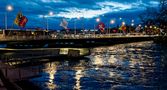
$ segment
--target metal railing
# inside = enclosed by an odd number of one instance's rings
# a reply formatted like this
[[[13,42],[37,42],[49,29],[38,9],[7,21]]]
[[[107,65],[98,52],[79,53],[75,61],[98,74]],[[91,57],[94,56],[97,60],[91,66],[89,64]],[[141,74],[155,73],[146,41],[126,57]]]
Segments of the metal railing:
[[[59,34],[45,35],[29,36],[13,36],[15,35],[11,36],[0,36],[0,41],[4,41],[19,40],[40,40],[55,39],[80,39],[95,38],[112,38],[119,37],[117,38],[136,37],[151,37],[160,36],[158,35],[148,35],[136,33],[131,34],[133,33],[124,34],[120,33],[115,33],[113,34],[75,34],[77,35],[71,34]]]

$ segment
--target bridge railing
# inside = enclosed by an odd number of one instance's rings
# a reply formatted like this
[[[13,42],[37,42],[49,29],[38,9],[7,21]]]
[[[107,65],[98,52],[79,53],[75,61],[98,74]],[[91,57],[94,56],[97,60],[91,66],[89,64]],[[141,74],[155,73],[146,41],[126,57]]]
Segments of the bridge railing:
[[[153,37],[158,35],[152,35],[136,34],[127,34],[125,35],[121,33],[115,33],[113,34],[76,34],[78,35],[70,34],[59,34],[51,35],[47,35],[43,36],[45,35],[31,36],[0,36],[0,41],[4,41],[15,40],[39,40],[54,39],[77,39],[92,38],[107,38],[118,37],[122,38],[120,37]]]

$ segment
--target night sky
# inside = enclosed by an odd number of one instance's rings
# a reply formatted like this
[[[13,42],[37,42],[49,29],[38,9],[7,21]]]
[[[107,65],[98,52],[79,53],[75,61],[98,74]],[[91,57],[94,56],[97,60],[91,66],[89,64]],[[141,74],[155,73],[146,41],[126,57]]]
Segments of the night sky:
[[[125,23],[130,25],[132,22],[136,25],[140,23],[140,18],[139,20],[138,15],[142,13],[146,8],[147,7],[155,7],[155,8],[159,6],[159,4],[158,0],[0,0],[0,27],[4,29],[4,21],[5,13],[7,13],[8,28],[19,28],[15,25],[13,25],[13,22],[18,12],[20,11],[28,18],[28,22],[26,26],[26,28],[34,28],[38,27],[42,28],[46,28],[46,23],[48,18],[49,28],[52,29],[63,29],[60,25],[61,20],[64,18],[67,20],[68,24],[68,28],[74,28],[74,22],[76,22],[77,28],[81,28],[89,29],[94,28],[94,25],[97,25],[96,18],[100,18],[100,21],[105,23],[106,25],[110,23],[110,19],[115,21],[116,22],[112,25],[110,24],[110,27],[116,26],[122,24],[120,23],[124,21]],[[11,5],[13,6],[13,10],[11,11],[7,11],[6,8],[7,5]],[[49,12],[53,12],[53,16],[49,16]],[[80,17],[80,19],[77,18]]]

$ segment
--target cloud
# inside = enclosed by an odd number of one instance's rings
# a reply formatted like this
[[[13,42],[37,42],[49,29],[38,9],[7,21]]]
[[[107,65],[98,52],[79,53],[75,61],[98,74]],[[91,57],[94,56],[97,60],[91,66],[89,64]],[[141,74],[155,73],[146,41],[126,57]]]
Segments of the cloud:
[[[125,3],[117,2],[109,1],[105,1],[103,2],[97,2],[93,5],[90,6],[92,7],[82,8],[78,8],[74,7],[70,8],[65,8],[61,9],[65,12],[60,12],[56,15],[54,16],[57,17],[73,18],[79,17],[90,18],[91,18],[99,16],[105,14],[115,12],[120,12],[124,10],[131,10],[135,9],[137,10],[142,8],[140,7],[139,6],[143,3],[138,4],[138,2],[134,3]]]
[[[109,17],[110,19],[112,14],[113,15],[112,18],[114,18],[123,17],[120,15],[127,16],[123,18],[129,18],[132,12],[134,14],[133,16],[137,18],[138,14],[146,9],[146,7],[158,7],[159,3],[157,0],[19,0],[1,0],[0,6],[0,12],[1,18],[0,16],[1,23],[3,19],[4,21],[4,12],[6,12],[5,7],[6,9],[6,5],[11,4],[14,8],[14,10],[10,12],[9,13],[10,17],[8,17],[8,23],[12,23],[18,12],[19,11],[21,10],[25,16],[27,16],[29,20],[28,25],[31,26],[33,22],[33,25],[39,25],[39,24],[42,20],[44,15],[50,19],[50,23],[55,23],[60,21],[57,20],[59,20],[63,17],[73,19],[78,17],[82,17],[87,18],[90,20],[90,25],[92,22],[97,17],[101,17],[103,20],[108,20]],[[48,15],[49,11],[55,12],[54,13],[53,17]],[[105,17],[102,17],[101,16],[105,15]]]

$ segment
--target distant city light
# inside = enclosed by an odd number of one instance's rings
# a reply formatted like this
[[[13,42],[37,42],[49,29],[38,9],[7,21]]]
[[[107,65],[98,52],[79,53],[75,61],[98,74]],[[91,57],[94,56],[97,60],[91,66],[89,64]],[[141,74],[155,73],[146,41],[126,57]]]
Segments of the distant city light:
[[[131,21],[134,22],[134,20]]]
[[[119,19],[122,20],[121,16]]]
[[[152,28],[152,26],[149,27]]]
[[[141,27],[141,24],[139,24],[139,27]]]
[[[13,9],[14,8],[10,5],[9,4],[6,8],[7,11],[12,11]]]

